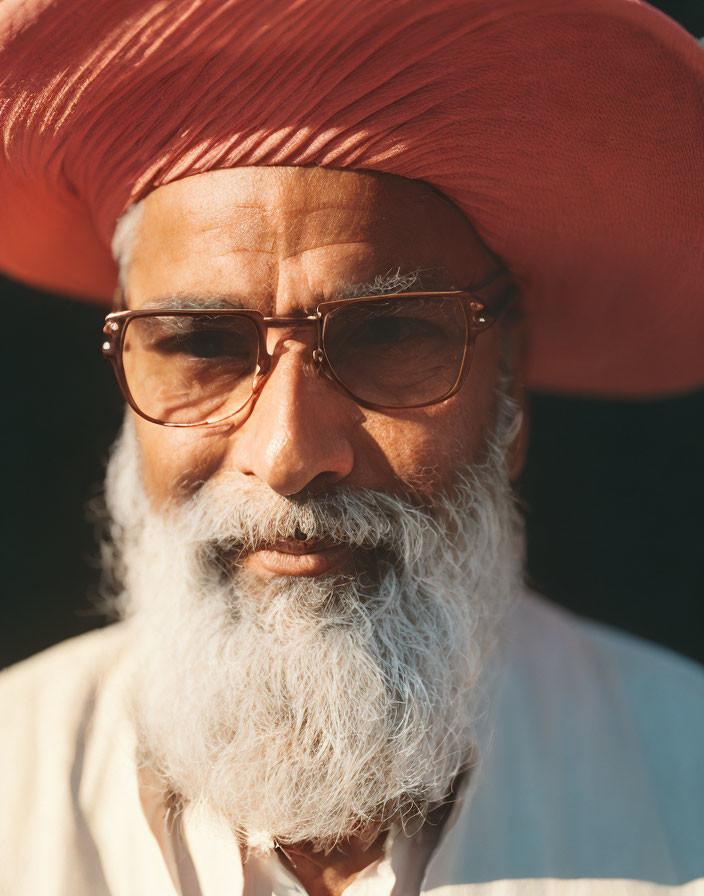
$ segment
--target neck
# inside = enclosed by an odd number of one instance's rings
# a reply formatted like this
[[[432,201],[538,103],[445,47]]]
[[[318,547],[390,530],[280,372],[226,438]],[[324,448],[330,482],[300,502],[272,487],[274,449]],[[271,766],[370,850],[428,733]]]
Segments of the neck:
[[[276,846],[283,863],[303,886],[309,896],[340,896],[362,871],[381,857],[384,851],[388,832],[383,830],[370,844],[369,838],[352,837],[342,842],[330,852],[317,851],[311,844],[304,842]],[[446,800],[432,810],[425,823],[435,829],[440,834],[454,804],[455,797],[463,776],[462,774],[455,782]]]
[[[371,844],[358,838],[352,838],[343,842],[327,853],[316,851],[310,844],[304,843],[289,844],[277,848],[282,862],[301,883],[309,896],[340,896],[343,892],[364,869],[382,856],[387,833],[383,831]]]

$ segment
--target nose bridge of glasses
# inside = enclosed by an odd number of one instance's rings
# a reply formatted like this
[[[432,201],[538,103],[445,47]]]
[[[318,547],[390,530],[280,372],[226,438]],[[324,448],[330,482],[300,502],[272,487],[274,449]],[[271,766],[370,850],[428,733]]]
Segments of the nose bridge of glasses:
[[[297,317],[293,316],[287,317],[282,316],[272,317],[264,317],[264,322],[268,329],[274,328],[277,329],[293,329],[301,327],[316,328],[319,322],[319,315],[309,315],[304,317]]]
[[[270,370],[270,360],[283,351],[283,344],[291,339],[307,343],[312,350],[313,359],[317,367],[319,363],[320,347],[320,315],[316,314],[303,317],[299,316],[288,316],[266,317],[263,320],[266,332],[266,346],[268,358],[261,367]],[[313,339],[298,336],[296,330],[307,330],[312,334]],[[269,330],[286,331],[274,337],[269,337]]]

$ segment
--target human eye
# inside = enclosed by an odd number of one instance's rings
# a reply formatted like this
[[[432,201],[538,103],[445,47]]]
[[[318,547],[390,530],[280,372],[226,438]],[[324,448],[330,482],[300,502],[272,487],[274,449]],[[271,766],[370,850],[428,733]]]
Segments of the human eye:
[[[149,334],[150,349],[164,356],[179,357],[184,360],[203,361],[222,361],[249,357],[253,351],[251,326],[247,320],[243,322],[236,319],[225,321],[175,315],[158,319]]]
[[[208,360],[239,355],[246,355],[249,350],[248,346],[239,334],[228,332],[214,328],[196,330],[192,332],[179,335],[168,344],[171,351],[176,351],[196,359]]]
[[[401,305],[391,305],[371,310],[357,322],[357,326],[350,331],[350,342],[361,348],[378,349],[384,351],[399,349],[411,350],[443,339],[446,331],[433,319],[433,315],[412,307],[405,308]]]

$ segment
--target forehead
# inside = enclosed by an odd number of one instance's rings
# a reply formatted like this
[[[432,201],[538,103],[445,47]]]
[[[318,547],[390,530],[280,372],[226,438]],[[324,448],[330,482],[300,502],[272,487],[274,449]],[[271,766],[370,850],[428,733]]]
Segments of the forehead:
[[[133,246],[127,281],[130,305],[136,307],[148,301],[174,294],[225,295],[232,291],[250,296],[254,304],[291,304],[294,294],[306,300],[334,297],[335,291],[399,271],[428,270],[441,288],[467,286],[480,280],[492,266],[492,259],[467,220],[455,206],[423,182],[387,175],[316,168],[250,168],[212,172],[178,181],[158,189],[147,197]]]

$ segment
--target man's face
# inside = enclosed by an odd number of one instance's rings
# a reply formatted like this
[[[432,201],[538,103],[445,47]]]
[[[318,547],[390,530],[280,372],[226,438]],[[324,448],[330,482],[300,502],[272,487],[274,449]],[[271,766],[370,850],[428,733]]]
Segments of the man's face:
[[[318,303],[384,276],[422,271],[422,288],[461,288],[481,284],[496,270],[496,263],[462,215],[425,185],[400,178],[321,169],[243,168],[192,177],[158,189],[147,198],[128,270],[127,302],[134,309],[173,295],[230,298],[270,315],[311,314]],[[311,354],[313,336],[309,330],[270,330],[268,350],[274,356],[271,372],[260,395],[229,424],[182,430],[167,428],[136,418],[146,488],[154,508],[180,502],[202,484],[225,476],[260,481],[279,495],[315,494],[335,485],[428,496],[451,481],[456,468],[479,459],[491,418],[496,381],[498,328],[480,336],[468,379],[457,395],[433,407],[379,412],[362,408],[329,378],[315,375]],[[270,553],[254,551],[246,562],[260,572],[281,572]],[[300,560],[300,572],[315,570]],[[295,561],[284,570],[295,573]]]
[[[255,401],[223,425],[178,430],[131,417],[108,468],[107,503],[115,523],[117,571],[124,577],[123,613],[131,619],[136,673],[134,695],[142,758],[187,802],[210,804],[249,843],[308,841],[323,850],[354,834],[374,835],[381,826],[425,817],[473,755],[478,682],[500,618],[517,590],[522,550],[504,454],[516,424],[515,405],[497,381],[498,332],[482,334],[468,381],[454,397],[425,409],[380,412],[363,409],[331,380],[316,374],[307,330],[271,330],[272,369]],[[130,308],[198,295],[200,302],[226,297],[274,316],[309,314],[317,304],[381,278],[422,270],[423,288],[470,287],[488,280],[496,265],[460,214],[426,187],[391,178],[310,169],[244,169],[196,177],[158,190],[147,199],[126,282]]]

